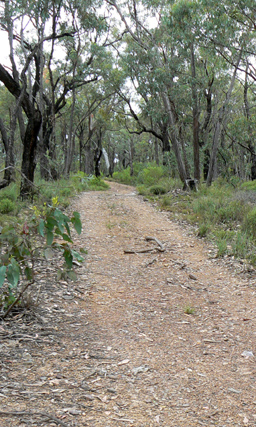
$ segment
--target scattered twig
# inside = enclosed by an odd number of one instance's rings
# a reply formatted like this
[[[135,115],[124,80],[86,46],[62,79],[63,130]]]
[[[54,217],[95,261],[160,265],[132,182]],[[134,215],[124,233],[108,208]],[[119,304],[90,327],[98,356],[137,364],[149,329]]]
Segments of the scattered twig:
[[[156,249],[159,249],[157,248],[152,248],[150,249],[142,249],[134,250],[130,249],[132,250],[127,249],[129,250],[124,250],[124,253],[130,254],[145,253],[152,252]]]
[[[134,250],[132,249],[124,250],[124,253],[130,254],[145,253],[154,252],[152,251],[164,252],[165,250],[164,246],[163,245],[157,238],[148,236],[144,238],[146,239],[144,240],[149,241],[155,241],[159,246],[160,247],[149,248]]]
[[[8,315],[12,309],[19,301],[22,296],[28,287],[34,283],[34,281],[27,283],[24,287],[20,292],[18,296],[14,301],[8,308],[4,314],[3,313],[2,319],[5,319]]]
[[[47,418],[64,427],[69,427],[71,426],[61,421],[52,415],[43,412],[25,411],[0,411],[0,416],[42,416]]]
[[[152,240],[156,242],[160,247],[161,248],[161,252],[164,252],[165,250],[164,246],[163,245],[156,237],[146,236],[145,239],[147,241],[152,241]]]
[[[153,259],[145,264],[145,267],[149,267],[148,266],[153,264],[153,263],[157,261],[157,258],[153,258]]]

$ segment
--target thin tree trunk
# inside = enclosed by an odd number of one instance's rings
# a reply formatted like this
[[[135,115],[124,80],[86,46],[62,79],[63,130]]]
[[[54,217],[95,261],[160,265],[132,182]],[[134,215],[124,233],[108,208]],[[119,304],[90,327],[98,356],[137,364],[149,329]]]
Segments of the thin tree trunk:
[[[207,186],[211,185],[214,177],[218,148],[220,140],[221,133],[223,122],[225,119],[226,110],[230,100],[234,86],[237,72],[238,68],[242,55],[242,49],[241,49],[238,57],[232,77],[225,101],[219,111],[213,137],[212,149],[211,154],[207,179]]]
[[[66,154],[65,158],[64,173],[65,176],[68,176],[70,172],[73,159],[75,136],[73,135],[74,115],[75,106],[76,98],[76,92],[74,87],[72,90],[72,102],[70,115],[69,128],[67,146]]]
[[[170,128],[170,133],[172,146],[176,157],[179,174],[181,180],[184,184],[186,182],[187,176],[185,167],[181,154],[180,146],[180,142],[177,133],[177,129],[176,125],[172,111],[171,106],[168,95],[164,90],[161,95],[162,95],[163,102],[168,116],[168,120]]]
[[[199,182],[200,178],[200,164],[199,141],[199,113],[197,97],[196,82],[196,69],[195,64],[194,45],[192,41],[190,48],[191,50],[191,66],[192,84],[191,82],[192,95],[193,109],[192,107],[193,117],[193,142],[194,164],[194,178],[198,180]]]
[[[251,134],[250,113],[250,109],[248,97],[248,71],[249,65],[247,60],[246,67],[245,77],[244,92],[244,99],[245,115],[248,125],[249,136]],[[249,138],[248,143],[248,147],[250,152],[251,168],[251,180],[255,180],[256,178],[256,157],[255,148],[251,138]]]

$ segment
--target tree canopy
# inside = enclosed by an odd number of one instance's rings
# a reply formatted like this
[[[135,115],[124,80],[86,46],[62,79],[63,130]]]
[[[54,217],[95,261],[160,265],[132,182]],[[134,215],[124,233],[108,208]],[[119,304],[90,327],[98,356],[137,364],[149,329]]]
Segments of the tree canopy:
[[[180,0],[176,1],[156,0],[136,0],[68,1],[62,0],[27,2],[20,0],[2,3],[0,14],[1,31],[8,35],[9,64],[0,63],[0,106],[1,110],[0,129],[3,152],[1,160],[3,176],[0,187],[8,185],[15,177],[15,170],[21,169],[21,197],[30,197],[33,192],[33,184],[36,169],[44,180],[56,179],[79,169],[87,174],[113,173],[114,167],[133,167],[133,161],[141,161],[141,143],[145,148],[144,161],[153,160],[170,166],[172,175],[178,175],[184,184],[191,179],[204,179],[209,186],[218,175],[236,175],[242,179],[256,179],[255,123],[256,53],[256,7],[253,0],[225,0],[220,3],[215,0]],[[102,152],[107,159],[104,170],[99,166],[104,164]],[[152,153],[152,142],[155,148]]]

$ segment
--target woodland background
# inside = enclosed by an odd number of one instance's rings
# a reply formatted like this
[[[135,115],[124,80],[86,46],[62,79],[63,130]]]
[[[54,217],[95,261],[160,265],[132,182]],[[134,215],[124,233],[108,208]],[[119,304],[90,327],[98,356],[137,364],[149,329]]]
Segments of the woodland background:
[[[226,0],[220,3],[214,0],[180,1],[149,0],[116,2],[112,0],[96,1],[31,1],[1,1],[1,31],[8,35],[9,62],[4,61],[0,66],[0,114],[2,189],[19,175],[21,198],[31,197],[35,175],[47,181],[65,177],[79,170],[87,175],[103,173],[112,176],[114,170],[130,167],[130,175],[134,174],[134,164],[152,162],[167,167],[170,177],[178,177],[185,184],[187,179],[205,180],[208,186],[220,175],[228,179],[252,180],[256,178],[255,124],[256,52],[256,9],[254,0]]]

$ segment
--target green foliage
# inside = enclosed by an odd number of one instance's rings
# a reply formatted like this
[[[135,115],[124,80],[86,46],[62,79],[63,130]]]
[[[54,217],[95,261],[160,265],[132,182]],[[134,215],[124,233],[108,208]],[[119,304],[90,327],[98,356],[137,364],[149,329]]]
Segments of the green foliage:
[[[40,209],[34,205],[33,209],[33,213],[27,216],[26,221],[20,222],[15,225],[11,224],[3,229],[0,235],[0,241],[3,249],[0,256],[0,288],[7,284],[3,289],[1,300],[2,308],[7,311],[4,316],[9,313],[10,308],[19,303],[21,297],[29,285],[35,282],[35,267],[36,261],[41,257],[47,261],[54,256],[54,251],[61,251],[65,263],[58,273],[58,277],[68,276],[72,281],[76,278],[73,269],[73,260],[75,259],[79,262],[83,261],[83,257],[76,251],[72,248],[71,225],[79,235],[82,230],[82,226],[79,213],[75,211],[71,217],[63,213],[58,206],[58,198],[54,197],[50,206],[45,205]]]
[[[241,189],[247,190],[251,190],[256,191],[256,180],[252,180],[254,181],[248,181],[241,184]]]
[[[92,191],[102,191],[107,190],[109,189],[109,185],[105,182],[99,177],[98,178],[94,176],[89,180],[88,187],[88,189]]]
[[[227,252],[227,243],[226,239],[221,239],[221,238],[216,240],[217,250],[218,248],[217,253],[217,257],[223,257]]]
[[[164,194],[172,189],[177,188],[181,185],[180,181],[176,179],[170,178],[168,168],[162,166],[158,166],[154,163],[143,164],[141,163],[134,163],[133,172],[134,170],[133,176],[130,175],[130,167],[114,173],[113,175],[113,179],[124,184],[131,185],[136,185],[138,192],[143,195],[155,194],[156,195],[160,194]]]
[[[248,213],[244,219],[242,226],[242,229],[249,235],[254,239],[256,239],[256,207],[253,207]]]
[[[130,173],[130,167],[127,167],[127,168],[120,171],[117,171],[113,173],[113,179],[124,184],[129,185],[134,185],[136,180],[135,176],[131,176]]]
[[[198,219],[203,220],[206,222],[222,223],[227,224],[231,222],[240,222],[243,218],[245,212],[247,208],[245,204],[241,201],[232,199],[232,193],[229,187],[223,186],[213,186],[196,194],[195,198],[192,203],[192,208]]]
[[[16,184],[12,184],[5,188],[0,190],[0,201],[3,199],[8,199],[14,202],[17,201],[18,195],[18,191],[17,186]]]
[[[166,175],[166,172],[162,166],[151,166],[151,165],[146,168],[143,169],[138,175],[137,182],[141,184],[143,184],[147,186],[152,186],[157,183],[160,179]]]
[[[232,242],[231,243],[232,249],[232,253],[235,257],[244,259],[248,259],[254,264],[256,264],[255,261],[254,249],[252,243],[250,236],[248,236],[246,232],[240,231],[238,231],[235,235]]]
[[[167,188],[159,184],[156,184],[154,185],[149,188],[149,192],[152,194],[157,195],[162,195],[166,193],[167,193]]]
[[[195,308],[193,307],[189,304],[187,304],[184,308],[184,313],[190,315],[196,314],[195,313]]]
[[[162,209],[167,209],[175,219],[180,219],[185,220],[197,226],[197,235],[210,240],[215,243],[218,257],[229,256],[246,259],[253,264],[256,265],[256,200],[256,181],[243,183],[238,189],[225,180],[221,179],[215,182],[211,187],[201,185],[198,192],[193,192],[187,193],[183,191],[175,191],[165,195],[159,199],[159,203]]]
[[[5,214],[14,213],[16,214],[20,206],[20,204],[17,199],[18,199],[18,196],[17,185],[13,184],[1,190],[0,191],[0,214],[4,215]]]
[[[69,198],[74,196],[77,193],[84,191],[88,191],[92,190],[97,191],[103,191],[109,189],[109,185],[100,178],[96,178],[95,176],[91,175],[89,176],[79,170],[76,174],[72,174],[69,180],[65,179],[61,179],[57,181],[50,182],[41,180],[37,185],[39,186],[39,195],[37,196],[37,200],[41,201],[46,201],[46,203],[51,203],[52,198],[58,197],[59,204],[65,208],[69,205]]]
[[[74,185],[75,189],[78,191],[89,191],[87,190],[96,191],[101,191],[109,189],[109,185],[103,181],[100,177],[97,177],[93,175],[87,176],[84,172],[80,171],[77,172],[77,173],[71,176],[71,181]]]
[[[4,198],[0,200],[0,213],[2,214],[6,214],[15,211],[16,207],[16,204],[14,202],[7,198]]]
[[[208,235],[211,229],[211,227],[209,223],[204,223],[203,221],[200,225],[199,223],[198,231],[198,235],[199,237],[203,237],[207,236],[207,233]]]

